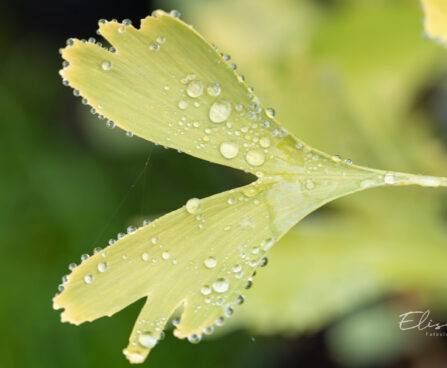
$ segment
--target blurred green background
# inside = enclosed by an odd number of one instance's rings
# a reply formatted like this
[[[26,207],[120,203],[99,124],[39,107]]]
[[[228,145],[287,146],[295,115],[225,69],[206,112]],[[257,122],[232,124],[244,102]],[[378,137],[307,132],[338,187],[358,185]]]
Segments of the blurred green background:
[[[203,197],[247,183],[252,179],[245,174],[161,148],[137,138],[129,138],[119,129],[109,130],[62,84],[58,74],[61,62],[58,51],[69,37],[87,38],[95,35],[98,18],[131,18],[135,25],[155,8],[180,10],[182,17],[224,52],[229,53],[265,105],[275,107],[280,122],[306,142],[329,153],[352,158],[355,163],[386,169],[447,176],[447,50],[423,37],[423,15],[418,2],[405,0],[187,0],[117,2],[34,2],[21,0],[0,2],[0,117],[1,121],[0,168],[0,269],[3,294],[0,305],[0,367],[128,367],[122,352],[142,301],[114,316],[76,327],[59,322],[59,313],[51,309],[51,299],[68,265],[129,226],[147,218],[154,218],[182,206],[190,197]],[[447,338],[398,330],[399,315],[408,311],[430,309],[434,320],[447,322],[447,191],[418,188],[374,189],[336,201],[309,216],[272,249],[267,267],[257,274],[253,288],[245,294],[246,301],[214,336],[195,346],[172,337],[170,331],[142,366],[169,367],[447,367]]]

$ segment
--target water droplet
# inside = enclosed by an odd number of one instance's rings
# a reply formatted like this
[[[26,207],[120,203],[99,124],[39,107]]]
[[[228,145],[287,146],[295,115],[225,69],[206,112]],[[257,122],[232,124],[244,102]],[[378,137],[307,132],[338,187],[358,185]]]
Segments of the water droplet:
[[[131,226],[127,227],[127,233],[130,234],[135,233],[137,230],[138,229],[134,226]]]
[[[249,150],[251,151],[248,151],[245,158],[248,163],[253,166],[259,166],[263,164],[265,160],[265,156],[262,152],[254,150]]]
[[[173,9],[173,10],[170,11],[170,15],[175,18],[180,18],[181,14],[178,10]]]
[[[212,290],[211,289],[208,285],[204,285],[201,289],[201,291],[202,295],[206,295],[205,296],[210,294]]]
[[[165,260],[168,260],[170,257],[170,253],[168,251],[164,251],[162,254],[162,258]]]
[[[81,261],[86,261],[89,257],[89,255],[87,254],[82,254],[81,257]]]
[[[116,242],[116,240],[114,239],[109,239],[109,240],[108,244],[111,245],[115,244]]]
[[[259,267],[265,267],[268,263],[268,259],[267,257],[263,257],[260,262],[259,265]]]
[[[188,106],[188,103],[186,101],[182,100],[180,102],[179,100],[178,106],[181,110],[185,110]]]
[[[69,280],[69,279],[68,275],[66,275],[62,277],[62,281],[63,283],[67,283]]]
[[[266,112],[268,117],[270,118],[274,118],[276,115],[276,113],[274,109],[272,108],[267,108]]]
[[[176,317],[178,318],[174,318],[172,321],[172,325],[175,327],[177,327],[180,323],[180,318]]]
[[[214,268],[217,264],[217,260],[213,257],[207,257],[209,258],[205,259],[204,263],[206,267],[212,269],[210,268]]]
[[[132,23],[132,21],[131,20],[126,18],[126,20],[125,18],[122,22],[122,24],[126,26],[130,26]]]
[[[236,157],[239,151],[239,149],[238,145],[232,142],[223,142],[220,146],[220,151],[224,158],[229,159]]]
[[[58,284],[58,289],[61,293],[62,292],[66,289],[65,288],[61,283],[59,286]]]
[[[189,96],[193,98],[196,98],[201,96],[203,92],[204,87],[202,82],[197,80],[192,80],[188,85],[186,91]]]
[[[338,155],[333,155],[332,158],[333,161],[336,162],[341,162],[342,160],[340,156]]]
[[[212,84],[207,87],[207,91],[208,95],[216,97],[217,96],[221,93],[221,88],[219,84],[215,83],[213,84]]]
[[[158,36],[156,40],[157,40],[157,42],[161,44],[165,42],[166,40],[167,39],[163,36]]]
[[[353,163],[351,159],[348,158],[344,160],[345,163],[349,165],[351,165]]]
[[[148,261],[150,257],[148,253],[146,252],[144,252],[141,256],[142,260],[144,261]]]
[[[230,316],[234,313],[234,309],[230,307],[231,308],[228,308],[225,312],[225,317],[232,317]]]
[[[108,71],[112,69],[112,63],[109,61],[104,61],[101,65],[101,66],[104,71]]]
[[[149,47],[149,48],[151,51],[155,51],[156,52],[160,50],[160,45],[156,42],[152,43]]]
[[[128,131],[127,130],[126,135],[129,137],[133,137],[134,134],[132,133],[134,132]]]
[[[186,204],[186,209],[188,213],[192,214],[196,214],[200,211],[201,207],[201,204],[199,199],[197,198],[192,198],[188,200]]]
[[[210,120],[215,123],[221,123],[228,119],[230,115],[231,111],[231,105],[229,101],[225,100],[220,100],[213,103],[210,108],[209,113]]]
[[[247,286],[246,284],[245,289],[249,289],[251,288],[253,283],[252,279],[249,279],[247,282]]]
[[[116,128],[114,127],[116,126],[114,122],[110,120],[109,119],[106,123],[106,127],[110,129]]]
[[[214,326],[210,326],[206,328],[203,331],[204,334],[207,335],[211,335],[214,331]]]
[[[100,262],[99,264],[98,262],[97,268],[99,272],[105,272],[107,269],[108,268],[108,264],[105,262]]]
[[[158,244],[159,242],[159,238],[157,237],[153,237],[151,240],[153,244]]]
[[[228,199],[227,202],[228,204],[232,205],[236,203],[236,199],[233,197],[232,197]]]
[[[223,278],[219,278],[218,280],[213,283],[213,288],[216,292],[220,293],[224,293],[227,291],[228,291],[230,285],[228,281]]]
[[[157,343],[157,339],[151,334],[153,333],[146,332],[139,335],[138,340],[139,344],[146,348],[150,348],[154,347]]]
[[[394,184],[395,182],[395,175],[391,174],[386,174],[384,177],[384,182],[387,184]]]
[[[269,137],[262,137],[259,141],[260,146],[264,148],[266,148],[270,147],[270,141]]]
[[[232,266],[232,271],[235,273],[237,273],[241,271],[242,270],[242,266],[238,264]]]
[[[261,246],[265,252],[266,251],[269,250],[273,245],[275,240],[273,238],[270,238],[266,239],[261,242]]]
[[[68,267],[70,271],[73,271],[77,266],[77,264],[75,263],[70,263]]]
[[[85,283],[90,284],[94,281],[94,279],[93,275],[89,274],[88,274],[84,276],[84,279]]]
[[[192,334],[194,335],[188,336],[188,341],[193,344],[196,344],[200,342],[202,338],[201,335],[197,334]]]

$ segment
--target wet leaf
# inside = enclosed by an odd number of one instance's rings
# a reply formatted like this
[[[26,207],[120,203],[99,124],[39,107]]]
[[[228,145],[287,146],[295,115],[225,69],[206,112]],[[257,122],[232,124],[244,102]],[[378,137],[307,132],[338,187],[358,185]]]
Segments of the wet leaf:
[[[142,362],[156,343],[169,318],[179,307],[183,308],[181,321],[176,330],[175,335],[197,343],[203,333],[210,333],[215,323],[221,324],[221,317],[230,315],[233,307],[244,300],[239,298],[255,269],[263,263],[262,259],[269,248],[303,217],[333,199],[368,188],[389,185],[447,186],[447,179],[375,170],[354,165],[349,161],[320,152],[295,138],[276,122],[273,111],[264,107],[235,71],[228,56],[220,54],[188,25],[171,15],[158,11],[154,15],[143,20],[140,29],[114,22],[100,22],[100,33],[113,45],[114,53],[93,43],[71,39],[62,54],[67,63],[60,74],[97,112],[123,129],[143,138],[187,153],[200,158],[254,173],[259,179],[250,185],[200,200],[192,198],[185,206],[139,229],[129,228],[129,234],[77,266],[63,286],[63,292],[54,298],[55,308],[64,308],[62,320],[77,324],[113,314],[140,298],[148,297],[136,323],[125,354],[132,363]]]

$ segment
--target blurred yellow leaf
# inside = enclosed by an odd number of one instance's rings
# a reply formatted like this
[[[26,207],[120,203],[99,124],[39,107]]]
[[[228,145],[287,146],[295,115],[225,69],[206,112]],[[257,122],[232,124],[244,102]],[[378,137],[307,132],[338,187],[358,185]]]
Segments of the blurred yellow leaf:
[[[447,42],[447,2],[444,0],[421,0],[424,11],[426,16],[425,21],[425,28],[428,35],[434,39],[438,39],[445,43]]]

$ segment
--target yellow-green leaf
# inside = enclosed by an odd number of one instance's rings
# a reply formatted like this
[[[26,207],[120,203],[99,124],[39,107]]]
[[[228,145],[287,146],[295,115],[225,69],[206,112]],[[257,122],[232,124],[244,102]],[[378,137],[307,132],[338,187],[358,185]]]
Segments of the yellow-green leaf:
[[[433,38],[438,39],[445,43],[447,42],[447,2],[444,0],[421,0],[424,11],[426,16],[424,24],[425,24],[425,29],[428,35]]]
[[[183,307],[182,317],[175,333],[180,338],[187,337],[194,343],[224,316],[231,314],[231,308],[243,300],[239,297],[267,251],[288,229],[313,210],[334,199],[364,189],[377,186],[417,184],[425,186],[447,186],[447,179],[381,171],[354,165],[348,160],[328,155],[308,146],[285,131],[274,119],[274,111],[266,109],[234,70],[228,56],[220,54],[189,26],[172,16],[158,10],[154,16],[143,19],[140,29],[115,22],[100,22],[99,32],[113,45],[114,53],[94,43],[71,40],[62,53],[67,63],[60,74],[98,113],[122,128],[148,140],[174,148],[200,158],[254,173],[259,179],[250,185],[201,200],[192,199],[183,207],[138,230],[130,227],[129,234],[76,267],[64,285],[64,291],[54,298],[55,308],[64,308],[62,320],[77,324],[115,313],[140,298],[147,297],[146,303],[136,323],[125,352],[130,362],[142,362],[158,340],[167,321],[177,308]]]

